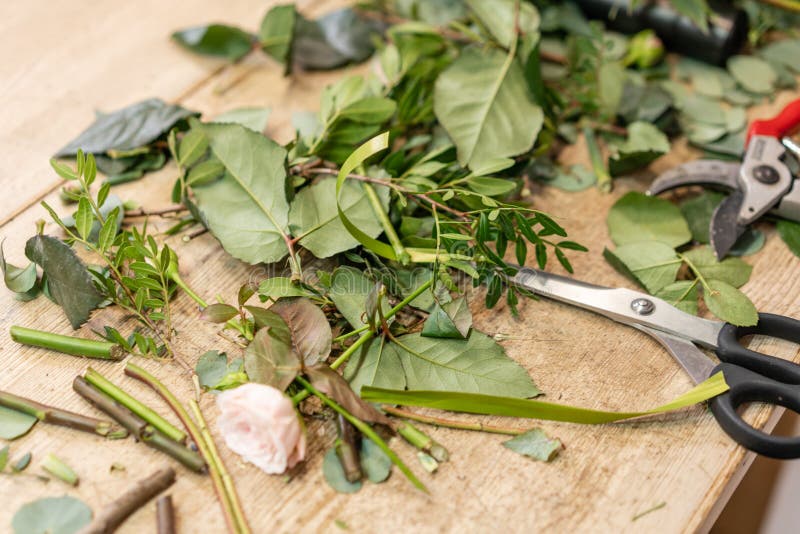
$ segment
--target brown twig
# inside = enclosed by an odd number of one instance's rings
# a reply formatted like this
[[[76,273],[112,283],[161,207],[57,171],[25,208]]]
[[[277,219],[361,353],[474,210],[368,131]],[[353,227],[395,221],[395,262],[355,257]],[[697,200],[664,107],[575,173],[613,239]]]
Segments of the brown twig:
[[[97,419],[43,404],[8,392],[0,392],[0,405],[32,416],[46,423],[70,428],[111,438],[123,438],[127,436],[126,432],[109,421]]]
[[[386,413],[400,417],[436,426],[465,430],[480,431],[484,432],[511,435],[521,435],[530,429],[522,429],[483,424],[479,422],[459,421],[423,415],[406,410],[389,406],[383,406],[382,409]]]
[[[339,413],[337,419],[337,424],[339,435],[335,448],[336,453],[344,469],[345,477],[351,483],[361,480],[363,475],[360,464],[360,458],[358,444],[358,436],[354,427]]]
[[[204,234],[208,232],[208,228],[202,227],[187,233],[183,236],[183,240],[187,242]]]
[[[78,534],[110,534],[134,512],[143,506],[153,497],[173,484],[175,480],[175,471],[171,468],[165,467],[138,481],[127,491],[104,508],[89,525],[80,530]]]
[[[187,211],[188,208],[181,204],[182,205],[176,205],[154,210],[147,210],[143,208],[138,208],[133,210],[125,211],[124,216],[129,218],[136,217],[158,216],[162,215],[178,213],[183,211]]]
[[[157,530],[158,534],[175,534],[175,520],[173,504],[171,495],[162,495],[156,502]]]

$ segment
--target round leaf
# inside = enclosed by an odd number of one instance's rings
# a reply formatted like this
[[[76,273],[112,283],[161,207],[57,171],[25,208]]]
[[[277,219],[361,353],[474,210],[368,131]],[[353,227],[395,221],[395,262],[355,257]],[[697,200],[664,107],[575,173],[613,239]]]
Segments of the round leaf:
[[[704,292],[704,300],[709,310],[716,316],[722,320],[737,326],[752,326],[758,323],[758,313],[752,302],[739,290],[727,283],[719,280],[707,280],[710,290]]]
[[[92,513],[91,509],[79,499],[69,496],[43,498],[23,505],[14,516],[12,523],[15,534],[72,534],[77,532],[91,521]]]
[[[767,61],[757,57],[751,56],[737,55],[728,59],[727,66],[731,74],[742,87],[747,90],[755,93],[764,94],[770,94],[774,89],[775,83],[777,80],[777,74]]]
[[[607,223],[610,236],[617,245],[645,241],[659,241],[673,247],[677,247],[691,240],[691,233],[686,221],[678,207],[666,200],[649,196],[636,192],[629,192],[618,200],[610,210],[607,219]]]

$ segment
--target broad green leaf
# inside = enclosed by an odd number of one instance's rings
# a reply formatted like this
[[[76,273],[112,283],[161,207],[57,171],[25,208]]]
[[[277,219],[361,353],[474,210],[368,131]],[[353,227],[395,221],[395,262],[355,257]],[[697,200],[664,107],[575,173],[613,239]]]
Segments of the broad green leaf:
[[[664,300],[681,310],[692,315],[696,315],[698,311],[698,281],[681,280],[665,286],[658,291],[654,293],[655,296]]]
[[[670,4],[677,12],[691,20],[698,28],[704,32],[708,32],[708,17],[711,12],[706,0],[671,0]]]
[[[472,325],[472,316],[466,298],[462,297],[449,302],[436,306],[424,323],[421,335],[426,337],[462,339],[466,338]]]
[[[725,110],[718,100],[694,94],[690,96],[683,101],[682,112],[687,121],[696,122],[724,127],[726,122]]]
[[[8,462],[9,454],[9,446],[7,445],[0,450],[0,473],[4,470]]]
[[[682,263],[672,248],[664,243],[655,241],[645,241],[636,243],[629,243],[618,247],[613,251],[604,249],[604,257],[618,270],[627,275],[632,277],[651,293],[655,293],[664,287],[674,282]]]
[[[172,38],[182,46],[195,53],[203,55],[223,57],[231,61],[237,61],[247,54],[252,48],[253,39],[252,35],[236,27],[222,24],[212,24],[183,29],[173,33]]]
[[[302,297],[282,298],[269,308],[281,317],[289,328],[292,348],[303,366],[311,366],[326,359],[331,350],[332,338],[332,333],[326,317],[323,311],[309,299]]]
[[[244,363],[245,370],[250,380],[277,388],[283,391],[289,386],[301,369],[301,363],[292,348],[289,330],[285,323],[259,329],[251,342],[245,350]]]
[[[206,390],[211,389],[223,390],[232,388],[247,382],[247,376],[243,370],[243,362],[242,358],[237,358],[228,363],[226,353],[212,350],[201,355],[196,366],[195,371],[198,375],[200,386]]]
[[[366,325],[365,317],[367,299],[375,284],[363,275],[360,270],[347,266],[335,268],[332,275],[330,288],[328,296],[334,303],[338,311],[355,330]],[[382,307],[384,313],[388,312],[390,306],[384,299]]]
[[[466,183],[469,188],[477,193],[488,196],[499,196],[507,194],[516,189],[517,184],[514,180],[489,177],[485,176],[476,176],[466,180]]]
[[[781,238],[787,246],[796,256],[800,257],[800,223],[795,222],[782,219],[778,221],[776,227]]]
[[[459,163],[474,168],[484,166],[487,161],[502,157],[512,157],[531,149],[542,126],[543,112],[529,94],[521,67],[512,55],[490,48],[484,50],[470,47],[462,51],[460,57],[437,78],[434,90],[434,110],[437,118],[456,144]]]
[[[767,61],[757,57],[753,56],[736,55],[728,59],[727,66],[731,74],[742,87],[748,91],[760,94],[770,94],[773,92],[777,78],[777,74]]]
[[[388,455],[377,445],[369,439],[362,439],[360,446],[360,462],[362,470],[364,474],[370,482],[377,483],[384,482],[389,476],[391,472],[392,462]]]
[[[22,436],[28,432],[38,420],[36,417],[14,410],[0,406],[0,438],[8,440],[12,440]]]
[[[725,125],[713,125],[697,122],[684,125],[685,134],[691,143],[697,145],[701,145],[713,142],[718,140],[725,135],[728,131]]]
[[[738,258],[726,258],[721,261],[717,260],[715,255],[711,248],[706,246],[693,249],[682,254],[685,259],[695,268],[699,271],[700,275],[707,280],[714,279],[722,281],[737,288],[742,286],[749,280],[752,270],[752,266]]]
[[[213,123],[233,123],[240,124],[258,133],[262,133],[266,128],[271,112],[271,107],[243,107],[224,112],[213,119]],[[277,6],[281,8],[287,6]]]
[[[335,203],[330,201],[336,196],[336,179],[324,179],[298,192],[292,201],[289,214],[289,228],[293,236],[304,236],[298,242],[318,258],[326,258],[353,248],[359,245],[359,241],[349,233],[339,215]],[[349,180],[342,186],[338,204],[347,218],[369,237],[374,238],[381,234],[382,227],[367,197],[363,184]],[[384,210],[388,210],[390,190],[386,187],[379,186],[374,188],[380,199]]]
[[[301,286],[293,282],[290,278],[282,277],[271,277],[261,282],[258,291],[259,295],[265,299],[269,298],[275,300],[286,297],[296,297],[309,296],[310,292],[305,289]]]
[[[298,14],[294,26],[294,34],[290,54],[291,62],[301,68],[308,70],[321,70],[337,68],[351,62],[360,62],[365,60],[374,52],[373,39],[380,30],[378,24],[360,16],[354,9],[344,8],[330,12],[316,20],[308,20]]]
[[[385,340],[385,338],[374,339],[361,347],[359,351],[350,358],[342,376],[349,382],[352,389],[358,394],[363,385],[367,385],[392,389],[404,389],[406,385],[405,375],[400,358],[395,345]]]
[[[10,290],[16,293],[26,293],[35,287],[37,280],[37,272],[35,263],[30,263],[26,268],[19,268],[6,262],[3,249],[4,240],[0,244],[0,267],[2,270],[6,287]]]
[[[192,129],[183,137],[178,145],[177,154],[177,163],[182,168],[187,168],[195,164],[206,152],[208,147],[209,141],[206,135],[200,130],[196,129]]]
[[[644,122],[634,122],[628,126],[628,139],[618,147],[618,153],[609,159],[609,171],[612,176],[618,176],[629,173],[647,165],[657,158],[670,150],[670,144],[665,134],[652,124]]]
[[[685,201],[680,204],[680,209],[684,216],[691,231],[693,240],[703,244],[709,243],[709,228],[711,219],[714,211],[719,204],[724,198],[724,194],[712,191],[705,191],[699,195]]]
[[[796,74],[800,74],[800,65],[795,59],[800,56],[800,39],[786,39],[782,38],[771,43],[761,48],[758,52],[761,56],[770,61],[781,64],[785,67],[793,70]]]
[[[99,154],[112,150],[119,151],[131,150],[148,145],[167,132],[179,122],[199,114],[177,105],[168,104],[159,99],[148,99],[110,113],[99,113],[94,122],[75,139],[57,152],[54,157],[74,156],[79,148],[86,153]]]
[[[222,303],[213,303],[202,310],[201,317],[202,319],[213,323],[224,323],[238,315],[239,311],[237,308],[231,305]]]
[[[200,186],[208,184],[221,177],[225,170],[225,166],[215,157],[209,157],[208,159],[201,162],[191,168],[187,174],[186,181],[186,185],[191,186]]]
[[[212,152],[225,167],[226,172],[220,180],[206,185],[193,187],[198,207],[203,215],[209,228],[228,253],[237,258],[253,264],[261,262],[274,262],[284,258],[288,251],[285,239],[287,232],[289,206],[285,194],[286,173],[284,168],[285,150],[266,137],[238,124],[196,124],[209,138]]]
[[[14,534],[75,534],[91,522],[92,511],[84,502],[74,497],[65,495],[61,497],[49,497],[30,502],[22,506],[15,514],[11,522],[14,529]]]
[[[478,19],[489,31],[499,44],[506,48],[510,48],[515,35],[515,27],[519,29],[520,34],[532,37],[534,41],[538,40],[539,18],[539,13],[532,4],[525,2],[516,2],[512,0],[497,0],[489,2],[480,0],[466,0],[465,2]]]
[[[395,347],[400,356],[409,389],[432,390],[445,390],[502,395],[514,397],[532,397],[540,393],[524,368],[509,358],[502,347],[490,337],[473,330],[466,340],[427,338],[418,334],[408,334],[398,338]]]
[[[264,51],[273,58],[282,63],[286,63],[290,60],[291,46],[293,37],[295,22],[297,14],[293,4],[273,6],[262,19],[258,35],[259,43]]]
[[[86,197],[81,197],[78,205],[78,209],[75,216],[75,227],[82,239],[87,239],[93,223],[94,221],[94,215],[90,203]]]
[[[678,207],[666,200],[649,196],[636,192],[629,192],[618,200],[611,208],[607,217],[607,223],[610,237],[617,245],[645,241],[660,241],[673,247],[677,247],[691,240],[691,233],[685,220]]]
[[[47,279],[49,294],[57,304],[62,307],[73,328],[77,329],[88,319],[90,312],[98,306],[103,300],[103,296],[98,292],[86,267],[77,256],[72,248],[55,238],[48,236],[38,235],[29,239],[26,244],[25,251],[26,256],[41,267]]]
[[[555,458],[564,447],[559,439],[555,438],[550,438],[540,429],[534,428],[509,440],[503,442],[502,445],[522,455],[541,461],[548,462]]]
[[[568,170],[560,168],[552,179],[542,179],[542,182],[550,186],[567,191],[574,192],[582,191],[596,184],[597,178],[595,174],[584,166],[580,164],[570,166]]]
[[[621,62],[611,62],[601,65],[598,74],[598,103],[600,108],[606,116],[611,117],[616,115],[623,94],[623,90],[627,77],[626,71]]]
[[[758,321],[757,309],[744,293],[727,283],[720,280],[706,280],[711,291],[704,291],[703,299],[709,310],[717,317],[736,326],[754,326]]]
[[[349,482],[346,477],[344,469],[334,447],[326,452],[323,458],[322,469],[324,477],[329,486],[339,493],[354,493],[360,490],[362,486],[362,481]]]

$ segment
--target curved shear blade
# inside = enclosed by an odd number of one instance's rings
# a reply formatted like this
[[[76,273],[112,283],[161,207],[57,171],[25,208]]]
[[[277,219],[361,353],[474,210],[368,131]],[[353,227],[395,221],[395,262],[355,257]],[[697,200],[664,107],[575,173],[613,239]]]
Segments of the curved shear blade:
[[[721,202],[717,207],[712,215],[709,232],[710,242],[713,249],[718,260],[724,258],[739,238],[746,231],[746,227],[738,223],[740,210],[744,199],[743,193],[739,191],[735,191]]]
[[[676,337],[643,325],[631,325],[648,334],[658,341],[673,357],[681,366],[693,380],[697,384],[708,378],[717,364],[690,341]]]
[[[740,164],[735,162],[726,162],[714,160],[696,160],[678,166],[659,175],[653,182],[647,193],[651,195],[656,195],[666,191],[685,186],[698,185],[720,188],[730,190],[739,190],[739,176]]]

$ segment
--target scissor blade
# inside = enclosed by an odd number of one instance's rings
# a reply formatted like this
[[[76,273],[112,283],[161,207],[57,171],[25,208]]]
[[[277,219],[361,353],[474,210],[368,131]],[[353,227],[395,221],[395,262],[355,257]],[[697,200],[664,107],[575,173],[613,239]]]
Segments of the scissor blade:
[[[718,260],[724,258],[739,238],[746,231],[746,226],[740,225],[738,221],[739,214],[743,199],[743,193],[736,191],[724,199],[717,207],[712,216],[709,230],[710,242],[713,249]]]
[[[716,187],[731,190],[739,189],[738,181],[740,164],[735,162],[725,162],[714,160],[696,160],[675,167],[659,175],[652,183],[647,193],[651,195],[656,195],[665,191],[685,186],[698,185]]]
[[[635,327],[648,334],[659,342],[673,357],[693,380],[697,384],[708,378],[715,367],[716,363],[699,349],[691,342],[651,328],[640,325],[632,325]]]
[[[531,268],[523,267],[510,279],[511,283],[542,296],[596,312],[621,323],[631,325],[641,325],[698,343],[708,348],[715,348],[722,323],[703,319],[683,312],[665,301],[647,294],[624,288],[609,288],[595,285]]]

